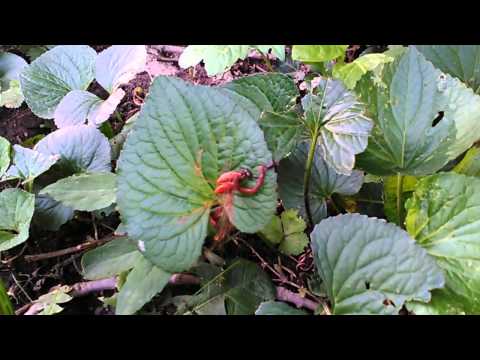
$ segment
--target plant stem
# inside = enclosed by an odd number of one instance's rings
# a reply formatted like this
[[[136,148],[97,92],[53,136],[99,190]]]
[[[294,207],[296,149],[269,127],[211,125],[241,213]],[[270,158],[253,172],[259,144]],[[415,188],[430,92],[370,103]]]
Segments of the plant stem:
[[[25,190],[30,193],[33,193],[33,180],[32,180],[25,182]]]
[[[268,53],[266,54],[263,52],[257,49],[257,50],[262,56],[268,69],[270,72],[274,72],[273,66],[272,65],[269,59],[268,54]]]
[[[313,222],[311,212],[309,198],[309,194],[311,174],[312,170],[315,153],[316,148],[318,139],[318,131],[319,130],[315,129],[309,151],[305,170],[304,177],[304,201],[306,214],[309,227],[313,226]]]
[[[400,226],[404,227],[404,219],[403,192],[403,187],[404,177],[401,173],[397,173],[397,177],[396,196],[396,201],[397,215],[399,222]]]
[[[117,119],[120,123],[123,123],[123,120],[121,115],[119,111],[117,109],[115,112],[115,115]]]

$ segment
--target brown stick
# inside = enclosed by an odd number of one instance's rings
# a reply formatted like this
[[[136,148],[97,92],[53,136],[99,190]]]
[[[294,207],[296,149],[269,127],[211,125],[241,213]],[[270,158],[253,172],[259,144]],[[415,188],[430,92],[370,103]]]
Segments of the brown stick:
[[[47,253],[32,255],[28,255],[24,256],[25,262],[34,262],[62,256],[71,254],[95,248],[117,238],[122,238],[119,236],[110,236],[105,238],[97,240],[90,241],[68,248]]]
[[[302,298],[300,295],[282,287],[276,287],[276,297],[278,300],[288,302],[294,304],[298,308],[305,308],[314,311],[317,309],[320,304],[306,298]]]

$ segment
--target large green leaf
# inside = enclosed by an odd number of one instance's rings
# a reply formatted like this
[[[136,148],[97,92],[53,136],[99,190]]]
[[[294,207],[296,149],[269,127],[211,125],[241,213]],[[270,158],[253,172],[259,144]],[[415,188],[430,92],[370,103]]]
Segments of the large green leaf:
[[[76,125],[67,127],[54,131],[37,143],[34,149],[35,150],[46,155],[60,155],[60,159],[55,166],[60,168],[70,175],[77,173],[90,172],[109,172],[111,169],[111,151],[109,143],[107,139],[100,131],[93,127],[84,125]]]
[[[10,163],[10,145],[9,141],[4,138],[0,136],[0,178],[2,177],[5,172],[8,168]]]
[[[31,181],[49,169],[59,160],[60,156],[58,155],[45,155],[37,151],[26,148],[19,145],[13,145],[14,151],[13,164],[5,174],[5,180],[20,179],[25,183]]]
[[[0,315],[14,315],[14,313],[13,308],[6,290],[1,279],[0,280]]]
[[[163,270],[155,266],[145,258],[141,257],[135,265],[133,269],[128,275],[125,283],[121,288],[117,296],[117,302],[115,311],[116,315],[129,315],[133,314],[139,310],[167,285],[171,275]]]
[[[86,90],[89,85],[94,78],[94,73],[95,61],[97,54],[91,47],[84,45],[66,45],[62,46],[57,46],[43,54],[35,60],[21,73],[20,77],[21,85],[27,104],[34,114],[42,118],[52,119],[56,108],[65,95],[74,90]]]
[[[313,223],[317,223],[327,215],[326,199],[335,193],[343,195],[355,195],[360,189],[363,182],[363,173],[359,171],[355,170],[348,176],[339,174],[323,160],[318,148],[315,153],[310,180],[309,202]],[[308,155],[309,145],[303,142],[298,145],[294,152],[280,162],[278,178],[279,190],[280,197],[284,205],[288,209],[295,209],[299,210],[301,216],[306,217],[304,193],[304,180],[305,168]]]
[[[186,68],[197,65],[199,63],[203,60],[205,64],[205,68],[207,72],[208,76],[213,76],[224,72],[230,68],[237,60],[246,58],[250,49],[253,48],[257,48],[264,52],[272,47],[273,52],[283,60],[285,52],[283,45],[188,45],[179,58],[179,66],[182,68]]]
[[[95,77],[98,83],[111,94],[121,85],[127,83],[135,77],[135,75],[146,70],[147,52],[145,45],[113,45],[102,51],[98,56],[96,60]]]
[[[441,173],[420,180],[413,196],[406,204],[408,211],[406,222],[408,232],[416,239],[417,243],[436,259],[437,263],[442,269],[446,278],[446,285],[444,289],[433,292],[433,302],[420,308],[425,309],[430,309],[439,313],[457,313],[480,314],[480,179],[453,173]]]
[[[358,83],[357,90],[363,100],[368,106],[369,115],[376,123],[366,151],[357,158],[358,165],[370,173],[381,176],[399,174],[418,176],[431,174],[439,170],[450,160],[455,158],[469,148],[480,136],[480,97],[458,80],[439,71],[413,47],[411,47],[391,63],[385,64],[380,80],[371,76],[365,76]]]
[[[317,224],[311,236],[315,262],[320,275],[323,280],[335,314],[397,314],[406,301],[413,300],[428,302],[431,297],[430,290],[441,287],[445,284],[442,272],[433,259],[405,231],[394,225],[378,219],[356,214],[349,214],[329,218]]]
[[[416,48],[424,55],[426,59],[433,63],[436,67],[442,71],[460,79],[461,80],[478,93],[480,89],[480,45],[417,45]]]
[[[296,309],[286,303],[275,301],[262,302],[256,311],[254,315],[270,315],[268,316],[277,315],[308,315],[304,310]]]
[[[91,211],[103,209],[115,202],[116,198],[116,175],[107,171],[102,173],[94,173],[74,175],[60,180],[46,187],[40,191],[40,195],[48,194],[54,199],[76,210],[85,211]]]
[[[336,59],[345,55],[345,52],[349,45],[294,45],[292,49],[292,58],[299,61],[306,62],[311,62],[315,63],[328,61]]]
[[[365,106],[357,100],[353,93],[349,92],[340,81],[321,78],[318,87],[318,91],[316,95],[309,94],[302,99],[302,105],[305,112],[305,121],[308,128],[313,129],[319,128],[318,139],[318,146],[325,161],[338,173],[346,175],[350,174],[355,165],[355,155],[364,151],[367,146],[369,136],[373,126],[372,122],[365,114]],[[314,134],[316,130],[311,130]]]
[[[216,180],[221,173],[243,167],[251,169],[256,176],[258,165],[270,163],[272,159],[256,120],[245,107],[249,105],[244,98],[228,90],[202,86],[195,86],[178,79],[160,76],[154,80],[145,103],[131,133],[128,137],[118,163],[118,203],[123,221],[131,237],[139,242],[139,247],[149,260],[168,271],[175,272],[188,269],[199,257],[206,234],[211,205],[224,200],[215,196],[213,189]],[[255,233],[268,223],[276,210],[275,173],[269,170],[263,185],[257,194],[250,196],[235,194],[232,208],[229,214],[230,221],[242,232]],[[255,183],[253,178],[247,185]]]
[[[33,194],[17,189],[7,189],[0,192],[0,251],[8,250],[22,243],[28,239],[30,223],[34,210],[34,204],[35,198]]]
[[[115,239],[104,245],[88,252],[82,257],[82,267],[85,278],[89,280],[96,280],[121,274],[123,272],[130,270],[139,262],[142,257],[135,244],[136,243],[126,237],[121,237],[123,238]]]

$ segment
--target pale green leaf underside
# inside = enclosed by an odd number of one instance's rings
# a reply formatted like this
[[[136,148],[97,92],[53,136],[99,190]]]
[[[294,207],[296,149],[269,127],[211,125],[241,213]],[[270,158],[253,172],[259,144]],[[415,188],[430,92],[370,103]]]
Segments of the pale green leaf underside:
[[[70,126],[54,131],[38,142],[33,149],[46,155],[60,155],[60,159],[56,165],[64,169],[72,174],[76,173],[91,172],[109,172],[111,169],[111,149],[108,140],[100,131],[93,127],[85,125],[79,125],[75,126]]]
[[[111,94],[121,85],[127,83],[135,77],[135,75],[146,70],[147,52],[145,45],[113,45],[103,51],[97,56],[95,67],[95,78],[100,85]]]
[[[103,209],[115,202],[116,198],[116,175],[109,172],[91,173],[76,175],[62,179],[46,187],[40,191],[41,196],[47,194],[57,201],[76,210],[85,211],[91,211]]]
[[[28,239],[30,222],[34,211],[34,205],[35,197],[34,195],[18,189],[7,189],[0,192],[0,251],[8,250],[22,243]]]
[[[5,174],[5,180],[20,179],[25,183],[31,181],[52,167],[60,158],[58,155],[45,155],[37,151],[26,148],[19,145],[14,145],[13,147],[14,151],[13,164]]]
[[[314,128],[320,126],[320,131],[318,137],[318,146],[325,161],[339,174],[350,175],[355,165],[355,155],[364,151],[367,146],[370,133],[374,124],[365,114],[365,106],[357,100],[352,92],[347,91],[341,81],[326,79],[321,79],[318,88],[318,95],[306,95],[302,100],[302,105],[305,112],[306,121],[309,126]]]
[[[126,282],[121,288],[117,296],[117,302],[115,311],[116,315],[131,315],[138,311],[166,286],[171,276],[171,274],[155,266],[142,256],[137,262],[132,271],[128,274]]]
[[[343,195],[354,195],[359,191],[363,183],[363,173],[355,170],[348,176],[339,174],[324,161],[318,150],[315,153],[310,182],[310,196],[309,194],[310,207],[313,222],[317,223],[322,219],[327,216],[327,210],[325,200],[335,193]],[[309,144],[301,143],[297,147],[289,156],[280,162],[278,180],[280,197],[286,208],[299,210],[301,216],[306,217],[304,195],[304,180],[305,166],[308,155]]]
[[[445,289],[439,290],[434,293],[435,301],[431,304],[423,306],[440,312],[450,313],[454,312],[472,314],[480,314],[480,179],[453,173],[440,173],[420,180],[413,196],[406,204],[408,211],[406,222],[407,230],[426,251],[435,258],[445,275],[446,283]]]
[[[469,148],[480,136],[480,97],[458,80],[437,70],[413,47],[411,47],[391,63],[385,64],[380,80],[367,76],[363,77],[359,82],[356,89],[364,103],[368,104],[368,114],[376,123],[366,151],[357,158],[358,165],[370,173],[383,176],[400,173],[406,175],[427,175],[438,171],[450,160],[455,158]],[[434,120],[443,114],[443,118],[433,127]]]
[[[424,55],[426,59],[433,63],[435,67],[446,73],[458,78],[477,93],[480,89],[480,45],[417,45],[416,48]]]
[[[19,108],[22,104],[24,100],[24,97],[21,89],[19,80],[10,80],[10,86],[7,91],[0,92],[0,107],[4,106],[7,108]]]
[[[266,315],[270,316],[283,315],[309,315],[305,311],[295,308],[285,303],[276,301],[270,301],[261,303],[257,310],[256,309],[255,315]]]
[[[306,62],[323,62],[333,60],[340,57],[344,56],[348,45],[294,45],[292,49],[292,58],[299,61]]]
[[[116,109],[119,104],[126,94],[122,89],[116,89],[114,93],[105,100],[101,99],[92,93],[86,91],[78,90],[71,91],[65,96],[56,109],[54,120],[57,127],[61,128],[74,125],[81,125],[87,123],[98,126],[107,120]]]
[[[8,140],[0,136],[0,178],[2,177],[5,172],[8,168],[10,163],[10,144]]]
[[[35,210],[32,222],[40,228],[51,231],[56,231],[64,224],[73,218],[74,214],[74,209],[70,207],[66,206],[47,195],[41,195],[37,194],[35,198]]]
[[[96,249],[87,252],[82,258],[82,267],[85,278],[89,280],[96,280],[118,275],[133,268],[140,260],[143,257],[136,247],[135,243],[126,237],[115,239],[108,243]]]
[[[256,176],[258,165],[271,163],[271,156],[255,118],[251,116],[252,107],[250,102],[229,90],[192,85],[178,79],[160,76],[154,80],[147,99],[131,133],[128,137],[118,163],[118,202],[123,221],[131,238],[138,241],[144,255],[157,265],[171,272],[187,270],[197,259],[206,236],[210,207],[217,201],[213,189],[216,180],[221,173],[242,167],[251,168]],[[264,184],[255,196],[235,195],[231,221],[241,231],[251,233],[258,231],[269,222],[274,213],[276,204],[275,173],[268,171]]]
[[[394,225],[378,219],[356,214],[349,214],[329,218],[316,225],[311,236],[315,262],[320,276],[324,280],[327,293],[332,302],[334,314],[398,314],[405,301],[413,300],[428,302],[431,297],[430,290],[444,286],[443,274],[433,259],[405,231]],[[386,300],[392,301],[394,305],[390,305]]]
[[[74,90],[86,90],[89,85],[94,78],[94,70],[96,53],[91,47],[84,45],[65,45],[63,46],[57,46],[43,54],[34,61],[21,73],[20,77],[21,85],[27,104],[34,114],[42,118],[52,119],[56,108],[65,95]]]

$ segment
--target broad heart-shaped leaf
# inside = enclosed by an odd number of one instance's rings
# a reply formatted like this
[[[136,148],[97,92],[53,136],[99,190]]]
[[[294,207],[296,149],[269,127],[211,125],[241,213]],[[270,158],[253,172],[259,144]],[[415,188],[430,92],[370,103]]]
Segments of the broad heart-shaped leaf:
[[[475,176],[480,177],[480,147],[475,146],[469,149],[461,161],[457,164],[453,170],[454,172],[470,176]]]
[[[480,310],[480,179],[453,173],[442,173],[421,179],[412,198],[406,204],[408,211],[406,222],[408,232],[416,239],[417,243],[436,259],[437,263],[443,270],[446,278],[446,287],[433,293],[433,302],[424,306],[440,313],[456,313],[479,314]]]
[[[313,222],[317,223],[322,219],[327,216],[327,209],[325,200],[335,193],[343,195],[355,195],[360,189],[363,182],[363,173],[359,171],[355,170],[348,176],[339,174],[323,160],[318,149],[315,152],[310,181],[310,185],[309,204]],[[306,217],[304,194],[304,176],[309,147],[308,143],[302,142],[297,147],[289,156],[281,161],[279,166],[278,173],[279,194],[284,206],[288,209],[295,209],[299,210],[301,216]]]
[[[23,58],[15,54],[6,52],[0,52],[0,93],[9,90],[10,86],[12,80],[18,80],[21,72],[28,64]]]
[[[51,231],[56,231],[64,224],[74,218],[74,209],[54,200],[54,199],[47,195],[36,195],[35,200],[35,210],[32,222],[35,225],[43,229]]]
[[[97,96],[87,91],[79,90],[75,90],[68,93],[62,100],[56,109],[54,119],[55,123],[58,128],[62,128],[68,126],[85,124],[87,120],[92,125],[98,126],[107,120],[115,110],[125,95],[125,92],[119,88],[114,91],[106,100],[102,100]]]
[[[97,54],[91,47],[84,45],[66,45],[62,46],[57,46],[43,54],[35,60],[21,73],[20,77],[21,85],[27,104],[34,114],[42,118],[52,119],[56,108],[65,95],[74,90],[86,90],[89,85],[94,78],[94,71],[95,61]]]
[[[362,56],[348,64],[339,63],[334,66],[333,71],[333,76],[341,80],[345,85],[347,89],[353,89],[358,81],[364,75],[368,72],[373,70],[382,65],[386,63],[394,60],[394,58],[383,54],[369,54]]]
[[[35,198],[33,194],[17,189],[7,189],[0,192],[0,251],[8,250],[22,243],[28,239],[30,222],[34,211],[34,204]]]
[[[433,65],[442,71],[460,79],[462,81],[476,92],[480,91],[480,45],[417,45],[416,48],[424,55],[426,59],[433,63]]]
[[[57,201],[76,210],[85,211],[91,211],[103,209],[115,202],[116,198],[116,175],[109,172],[91,173],[75,175],[60,180],[46,187],[40,191],[40,195],[48,194]]]
[[[0,136],[0,178],[2,177],[5,172],[8,168],[10,163],[10,145],[9,141],[4,138]]]
[[[250,49],[252,48],[256,48],[265,53],[271,48],[273,52],[283,61],[285,56],[284,45],[188,45],[179,58],[179,66],[184,69],[198,64],[203,60],[205,64],[205,68],[208,76],[213,76],[224,72],[230,68],[237,60],[246,58]]]
[[[4,176],[6,180],[17,179],[21,179],[25,183],[31,181],[49,169],[59,160],[60,156],[58,155],[45,155],[37,151],[26,148],[19,145],[14,145],[13,147],[14,151],[13,164],[8,170]]]
[[[355,165],[355,155],[364,151],[368,143],[368,138],[373,126],[372,122],[365,114],[365,106],[357,100],[353,93],[349,92],[340,81],[321,78],[319,81],[318,94],[314,95],[309,94],[302,99],[302,105],[305,112],[305,122],[311,128],[320,128],[318,136],[318,146],[325,161],[339,174],[350,175]]]
[[[418,176],[431,174],[439,170],[450,160],[455,158],[468,149],[480,136],[480,97],[458,80],[439,71],[419,53],[413,46],[392,62],[385,65],[379,80],[367,75],[360,80],[356,89],[364,103],[368,104],[368,114],[374,120],[375,125],[367,150],[357,158],[358,166],[370,173],[383,176],[399,174]]]
[[[127,83],[135,77],[135,75],[146,70],[147,52],[145,45],[113,45],[102,51],[98,56],[96,60],[95,77],[98,83],[111,94],[121,85]]]
[[[262,302],[256,311],[254,315],[268,315],[270,316],[275,315],[309,315],[305,311],[295,308],[283,302],[274,301]]]
[[[243,167],[251,169],[257,176],[257,167],[262,164],[269,164],[272,160],[260,129],[250,113],[251,107],[245,98],[225,89],[191,85],[179,79],[159,76],[153,82],[143,108],[126,142],[118,163],[118,191],[117,198],[122,220],[131,238],[139,241],[139,247],[144,255],[155,264],[170,272],[178,272],[190,268],[200,255],[202,245],[206,236],[211,205],[224,200],[215,196],[213,187],[220,174]],[[250,196],[235,194],[232,207],[229,213],[230,221],[241,231],[254,234],[268,223],[276,210],[275,173],[268,171],[263,185],[257,194]],[[256,180],[252,179],[247,185],[251,186]]]
[[[428,302],[431,297],[430,290],[442,287],[444,283],[444,276],[433,258],[423,249],[403,230],[382,220],[357,214],[348,214],[325,219],[315,226],[311,236],[315,262],[320,275],[323,280],[335,314],[398,314],[405,301],[413,300]]]
[[[137,248],[135,242],[126,237],[117,238],[104,245],[88,252],[82,257],[82,267],[85,278],[89,280],[96,280],[111,277],[132,269],[140,260],[143,257]]]
[[[306,62],[323,62],[333,60],[340,57],[344,56],[348,45],[294,45],[292,49],[292,58],[299,61]]]
[[[139,310],[167,285],[172,274],[169,273],[155,266],[144,257],[142,256],[135,265],[132,271],[128,274],[126,282],[121,288],[117,298],[117,303],[115,311],[116,315],[129,315],[133,314]]]
[[[60,159],[54,167],[59,167],[70,175],[77,173],[90,172],[109,172],[111,169],[111,151],[109,143],[107,139],[100,131],[93,127],[85,125],[79,125],[75,126],[70,126],[54,131],[38,142],[34,149],[35,150],[46,155],[60,155]]]

